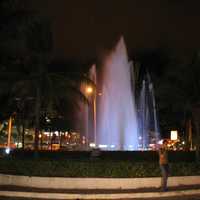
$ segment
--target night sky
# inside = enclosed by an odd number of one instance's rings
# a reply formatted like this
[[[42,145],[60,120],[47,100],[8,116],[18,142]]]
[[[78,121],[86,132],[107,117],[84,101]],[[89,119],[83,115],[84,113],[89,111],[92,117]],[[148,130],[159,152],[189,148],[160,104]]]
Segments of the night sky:
[[[124,35],[129,54],[133,55],[137,51],[143,49],[160,48],[158,47],[172,49],[181,54],[186,54],[193,50],[200,48],[200,0],[41,0],[33,0],[33,8],[38,9],[41,14],[50,17],[52,23],[54,43],[54,55],[58,58],[66,58],[84,60],[93,59],[97,57],[103,49],[111,47],[120,35]]]

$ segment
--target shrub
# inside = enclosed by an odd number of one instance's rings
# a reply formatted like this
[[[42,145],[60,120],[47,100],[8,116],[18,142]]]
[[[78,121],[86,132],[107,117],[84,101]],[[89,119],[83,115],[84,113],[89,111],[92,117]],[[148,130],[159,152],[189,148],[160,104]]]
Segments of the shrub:
[[[20,175],[50,177],[102,177],[123,178],[132,177],[130,178],[139,177],[153,177],[160,176],[160,171],[158,162],[137,162],[125,160],[108,160],[95,158],[83,159],[62,159],[58,160],[48,159],[40,159],[42,158],[34,159],[23,159],[17,158],[10,157],[6,158],[1,158],[0,165],[0,173]],[[196,175],[200,175],[200,166],[193,162],[181,162],[177,163],[170,163],[171,175],[173,176]]]

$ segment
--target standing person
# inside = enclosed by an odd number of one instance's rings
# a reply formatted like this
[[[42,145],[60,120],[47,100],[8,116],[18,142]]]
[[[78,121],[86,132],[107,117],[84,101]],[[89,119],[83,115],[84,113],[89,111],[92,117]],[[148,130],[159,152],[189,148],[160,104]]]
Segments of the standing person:
[[[167,145],[167,141],[168,140],[164,139],[162,144],[160,148],[159,149],[159,163],[161,171],[162,176],[161,179],[161,190],[163,191],[167,191],[167,181],[169,173],[169,167],[168,158]]]

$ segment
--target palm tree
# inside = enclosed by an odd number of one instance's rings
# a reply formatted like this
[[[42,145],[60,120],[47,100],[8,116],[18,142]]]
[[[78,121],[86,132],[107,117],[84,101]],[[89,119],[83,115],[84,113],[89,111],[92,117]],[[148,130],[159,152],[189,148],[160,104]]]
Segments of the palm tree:
[[[29,117],[33,119],[34,117],[35,135],[35,150],[38,150],[38,146],[40,125],[40,120],[42,116],[46,116],[51,118],[65,113],[62,113],[63,109],[63,102],[69,102],[73,105],[76,105],[77,101],[77,98],[81,99],[87,102],[87,100],[83,94],[79,91],[79,85],[80,79],[74,80],[67,74],[50,72],[47,65],[34,65],[28,68],[26,75],[22,76],[18,81],[16,81],[14,87],[13,85],[12,93],[15,94],[15,98],[26,99],[24,98],[30,97],[35,100],[31,101],[32,106],[32,113]],[[31,103],[27,101],[26,103]]]
[[[195,53],[192,58],[191,62],[185,63],[187,62],[170,62],[162,77],[157,80],[157,94],[159,102],[160,112],[167,114],[168,112],[168,117],[165,117],[165,120],[171,121],[171,125],[177,125],[179,122],[179,127],[185,128],[185,121],[192,120],[195,128],[196,136],[196,154],[197,162],[199,159],[199,147],[200,141],[199,137],[200,133],[200,108],[199,110],[200,100],[199,94],[200,88],[200,84],[199,80],[200,70],[199,66],[200,64],[200,59],[199,55]]]
[[[6,90],[1,90],[3,98],[6,95],[10,100],[10,105],[20,104],[21,108],[21,112],[28,104],[30,115],[25,117],[32,120],[33,120],[35,131],[35,149],[38,150],[38,139],[40,127],[40,118],[45,115],[56,115],[63,112],[63,108],[61,102],[69,102],[75,104],[75,99],[80,98],[86,102],[85,96],[79,91],[79,85],[80,77],[76,79],[72,78],[68,73],[57,73],[49,71],[48,64],[51,59],[52,39],[49,21],[39,16],[35,13],[25,9],[21,9],[22,1],[15,0],[16,4],[13,4],[13,1],[3,0],[0,3],[1,13],[6,21],[0,28],[0,58],[1,56],[0,67],[1,73],[0,73],[2,88],[6,84]],[[25,99],[29,99],[30,97],[32,101],[25,101]],[[24,124],[24,116],[21,123]],[[11,106],[9,107],[13,109],[18,109]],[[16,98],[21,101],[16,102]]]

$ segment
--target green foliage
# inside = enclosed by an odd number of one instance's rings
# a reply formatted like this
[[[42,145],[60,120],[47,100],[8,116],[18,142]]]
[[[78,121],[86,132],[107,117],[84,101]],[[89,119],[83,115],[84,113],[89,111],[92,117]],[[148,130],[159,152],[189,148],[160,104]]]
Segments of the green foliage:
[[[30,176],[55,177],[102,177],[119,178],[150,177],[156,177],[160,176],[160,171],[158,162],[146,162],[120,161],[109,160],[91,159],[77,159],[55,160],[27,159],[23,159],[2,158],[0,164],[0,173],[11,174],[23,175]],[[173,176],[179,176],[200,175],[200,166],[192,162],[188,163],[181,162],[179,163],[174,163],[170,164],[171,174]]]
[[[171,176],[187,176],[196,175],[200,175],[200,166],[199,164],[195,162],[196,163],[181,162],[183,163],[174,163],[170,165]]]
[[[25,127],[26,126],[35,128],[35,148],[38,148],[38,132],[41,128],[41,122],[45,117],[54,118],[63,117],[68,112],[69,112],[65,105],[70,104],[71,109],[77,107],[77,103],[74,99],[80,99],[87,102],[86,97],[80,91],[79,86],[82,75],[79,74],[79,80],[72,79],[68,73],[60,73],[59,71],[53,72],[50,69],[49,64],[51,61],[51,54],[53,43],[52,39],[51,24],[47,18],[43,17],[34,11],[30,10],[30,2],[22,0],[2,0],[0,3],[0,20],[0,39],[0,101],[0,120],[5,119],[14,113],[16,118],[16,125]],[[24,131],[22,134],[19,130],[19,135],[24,135]],[[70,118],[72,115],[70,112]]]

